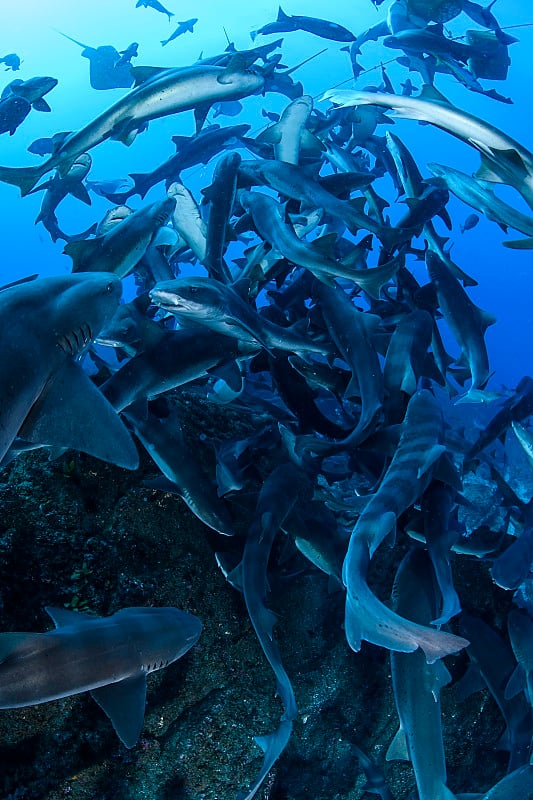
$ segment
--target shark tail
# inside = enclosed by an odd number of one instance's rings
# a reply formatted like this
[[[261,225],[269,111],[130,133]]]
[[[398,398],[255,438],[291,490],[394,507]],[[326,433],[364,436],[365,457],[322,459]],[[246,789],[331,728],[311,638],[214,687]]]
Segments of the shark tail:
[[[137,194],[144,198],[147,193],[152,187],[154,185],[150,178],[150,173],[131,173],[130,176],[134,183],[134,187],[126,193],[129,196]]]
[[[17,186],[20,190],[22,196],[24,196],[32,190],[44,173],[41,166],[33,167],[24,167],[20,168],[14,167],[6,167],[0,166],[0,182],[11,184]]]
[[[343,580],[347,591],[345,613],[345,631],[348,644],[355,651],[359,651],[363,640],[396,652],[413,652],[419,648],[424,652],[427,662],[431,664],[447,655],[458,652],[469,644],[466,639],[410,620],[398,614],[380,601],[367,584],[366,575],[370,559],[369,545],[353,533],[343,567]]]

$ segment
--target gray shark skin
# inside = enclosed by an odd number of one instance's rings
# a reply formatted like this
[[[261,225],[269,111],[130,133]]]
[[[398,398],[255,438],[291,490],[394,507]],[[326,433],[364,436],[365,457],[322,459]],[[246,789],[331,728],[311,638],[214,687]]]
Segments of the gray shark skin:
[[[288,32],[298,30],[306,31],[322,38],[343,42],[351,42],[355,40],[356,36],[344,27],[338,24],[327,20],[305,16],[287,15],[280,6],[278,10],[277,20],[264,26],[258,30],[253,32],[252,39],[258,34],[265,35],[280,32]]]
[[[229,536],[234,534],[232,521],[223,502],[217,495],[216,488],[202,468],[191,448],[186,444],[177,413],[172,414],[163,419],[159,419],[150,414],[145,417],[132,409],[124,414],[133,427],[135,433],[167,480],[150,482],[151,486],[179,495],[195,515],[206,525],[218,533]]]
[[[1,356],[0,361],[0,459],[4,457],[16,436],[38,444],[74,448],[129,469],[138,467],[137,452],[129,434],[112,408],[84,372],[76,360],[116,310],[121,293],[121,282],[112,274],[102,273],[97,275],[67,275],[39,279],[0,291]]]
[[[150,76],[81,129],[68,135],[49,158],[42,165],[20,168],[0,167],[0,180],[19,186],[22,195],[27,194],[42,176],[55,167],[64,172],[76,157],[108,139],[116,139],[130,145],[139,131],[148,121],[201,106],[205,107],[216,101],[241,98],[259,91],[263,86],[264,80],[259,74],[229,66],[226,68],[200,65],[183,68],[169,69],[150,69]],[[145,77],[146,70],[132,68],[133,75]]]
[[[116,410],[121,411],[139,400],[151,399],[164,392],[182,385],[203,376],[209,371],[256,352],[260,347],[243,347],[238,340],[206,329],[184,329],[173,331],[164,331],[153,321],[149,327],[149,332],[143,331],[143,341],[140,347],[140,352],[123,366],[102,385],[102,392]]]
[[[377,352],[372,341],[379,325],[379,318],[369,313],[363,313],[355,305],[344,290],[337,285],[332,288],[316,282],[313,292],[320,305],[320,310],[329,333],[337,349],[351,369],[352,377],[345,391],[345,398],[360,397],[361,411],[357,424],[345,438],[335,441],[319,439],[315,436],[303,436],[298,438],[296,447],[298,453],[307,448],[311,452],[325,456],[359,444],[373,431],[378,422],[382,407],[384,391],[382,371]]]
[[[477,307],[470,299],[458,281],[449,271],[447,267],[436,254],[429,249],[426,254],[426,263],[431,280],[435,287],[442,312],[462,350],[462,359],[468,366],[472,379],[470,393],[484,388],[490,376],[490,370],[484,336],[487,327],[494,323],[495,319],[488,313]]]
[[[336,277],[348,280],[360,286],[374,297],[379,298],[381,287],[394,276],[400,265],[400,261],[392,259],[379,267],[358,270],[345,265],[321,253],[318,247],[314,247],[308,242],[299,238],[292,226],[283,220],[283,207],[270,196],[258,191],[243,191],[239,194],[239,200],[244,209],[251,213],[255,225],[261,236],[287,259],[310,270],[317,279],[329,286],[334,286]]]
[[[218,160],[213,173],[213,177],[211,185],[203,189],[202,193],[205,199],[209,204],[206,238],[206,251],[203,263],[208,270],[209,276],[227,283],[231,283],[231,273],[224,259],[224,254],[227,244],[227,233],[229,221],[231,216],[237,189],[238,168],[242,158],[238,152],[233,151],[224,155]]]
[[[400,728],[387,753],[387,759],[408,756],[412,762],[420,800],[455,800],[455,796],[446,786],[446,768],[443,741],[439,693],[441,688],[451,681],[451,677],[443,662],[439,660],[428,665],[421,651],[412,653],[391,653],[391,668],[395,702],[400,720]],[[415,550],[410,552],[400,564],[394,586],[393,593],[396,599],[396,610],[400,615],[408,617],[420,624],[427,625],[436,613],[436,593],[427,553]]]
[[[331,215],[342,220],[354,234],[361,229],[375,234],[389,251],[406,239],[406,232],[377,222],[365,213],[359,211],[348,202],[339,199],[325,189],[315,180],[310,179],[301,168],[288,163],[265,159],[260,161],[242,161],[239,170],[241,177],[246,181],[265,184],[290,198],[309,203],[314,207],[322,208]],[[366,186],[370,182],[366,175],[361,175]]]
[[[199,618],[172,607],[151,608],[135,607],[123,609],[107,618],[92,616],[59,608],[47,607],[46,611],[55,623],[56,629],[45,633],[0,633],[0,709],[25,707],[55,700],[88,691],[108,716],[118,736],[127,748],[135,747],[143,725],[146,693],[146,675],[167,666],[180,658],[198,641],[202,626]]]
[[[400,183],[407,198],[420,199],[423,195],[427,184],[423,179],[418,167],[411,153],[400,138],[387,131],[386,136],[387,145],[395,164]],[[424,226],[424,235],[428,243],[428,247],[444,261],[453,274],[466,286],[477,285],[477,281],[469,276],[450,259],[449,252],[444,250],[447,239],[438,235],[432,221],[428,220]]]
[[[266,478],[259,493],[253,522],[247,534],[242,561],[227,579],[242,590],[249,615],[262,648],[276,677],[277,690],[284,706],[284,711],[277,730],[256,739],[264,754],[262,767],[256,779],[242,800],[252,800],[271,768],[286,746],[292,729],[292,724],[298,712],[292,685],[283,665],[278,647],[273,635],[276,616],[265,603],[269,592],[267,572],[269,559],[276,535],[293,508],[299,503],[309,501],[311,489],[305,475],[292,464],[288,463],[279,466]]]
[[[256,138],[257,142],[272,144],[274,149],[274,156],[277,160],[297,165],[299,162],[300,150],[308,147],[319,152],[323,149],[322,143],[305,127],[313,108],[312,96],[304,95],[292,101],[284,110],[279,121],[270,126]]]
[[[368,586],[366,578],[371,556],[389,534],[394,535],[397,520],[402,513],[419,498],[430,482],[437,462],[446,450],[440,442],[443,432],[442,412],[429,390],[421,389],[410,398],[397,449],[378,489],[371,497],[353,529],[343,567],[343,580],[347,590],[345,624],[347,640],[352,649],[359,651],[363,639],[398,652],[413,652],[419,647],[423,650],[428,663],[460,650],[467,645],[466,639],[405,619],[380,602]]]
[[[86,238],[95,231],[97,225],[91,225],[86,231],[71,235],[63,233],[59,227],[55,212],[58,206],[69,194],[86,204],[91,205],[91,198],[82,181],[90,171],[92,160],[89,154],[85,153],[80,155],[62,178],[57,171],[50,179],[39,186],[38,190],[45,189],[40,210],[34,224],[41,221],[50,234],[52,241],[57,241],[58,237],[68,242]]]
[[[116,274],[120,278],[124,278],[133,270],[144,254],[160,228],[165,225],[175,207],[175,198],[167,198],[142,207],[124,218],[119,224],[113,225],[108,232],[93,239],[71,242],[66,245],[63,252],[71,257],[73,262],[72,273],[105,271]]]
[[[169,20],[173,15],[174,17],[174,12],[169,11],[157,0],[137,0],[136,8],[142,7],[147,8],[151,8],[159,12],[167,15]]]
[[[198,18],[192,18],[185,21],[180,22],[178,26],[170,36],[166,39],[161,41],[161,45],[164,46],[186,32],[194,33],[194,25],[198,22]]]
[[[181,172],[200,163],[207,164],[211,158],[225,148],[239,146],[240,140],[251,129],[247,123],[223,128],[214,125],[204,129],[192,137],[180,136],[174,136],[173,141],[176,145],[176,153],[149,173],[131,173],[130,178],[135,182],[132,189],[109,198],[113,203],[116,199],[125,202],[130,196],[138,194],[143,198],[149,190],[163,179],[168,183],[178,180]]]
[[[237,339],[250,346],[261,344],[266,350],[279,349],[300,354],[304,352],[314,352],[323,354],[329,352],[329,346],[299,334],[293,330],[273,323],[257,312],[231,288],[209,278],[201,277],[187,277],[157,284],[150,292],[150,297],[155,304],[178,317],[206,326],[212,330]]]
[[[512,186],[520,193],[531,208],[533,208],[533,154],[523,146],[495,126],[467,112],[459,110],[441,96],[437,94],[438,100],[428,89],[418,98],[378,93],[331,89],[322,97],[342,107],[370,104],[393,109],[395,117],[422,121],[435,125],[475,148],[481,154],[481,165],[475,176],[488,181],[505,183]],[[425,99],[429,94],[433,99]]]
[[[508,226],[533,238],[533,217],[527,215],[511,206],[500,199],[488,185],[468,175],[450,167],[431,162],[427,166],[434,175],[443,179],[451,192],[464,202],[484,214],[488,219],[497,223],[505,230]]]

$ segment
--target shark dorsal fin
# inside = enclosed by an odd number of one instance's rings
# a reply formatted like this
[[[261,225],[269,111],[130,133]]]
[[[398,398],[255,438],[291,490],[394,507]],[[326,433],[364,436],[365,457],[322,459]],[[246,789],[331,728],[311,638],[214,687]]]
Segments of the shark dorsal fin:
[[[97,617],[63,608],[50,606],[46,606],[44,610],[51,618],[56,628],[73,625],[78,625],[84,621],[94,621]]]
[[[156,77],[170,68],[166,67],[138,66],[136,67],[131,67],[131,73],[134,78],[134,89],[146,82]]]
[[[442,105],[451,106],[451,105],[447,98],[433,86],[428,84],[424,84],[422,88],[418,99],[435,103],[438,103]]]

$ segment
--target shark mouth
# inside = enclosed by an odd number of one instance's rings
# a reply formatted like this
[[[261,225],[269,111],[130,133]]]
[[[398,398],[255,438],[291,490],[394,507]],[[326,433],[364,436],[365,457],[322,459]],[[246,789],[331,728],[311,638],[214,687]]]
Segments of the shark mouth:
[[[93,338],[93,334],[90,325],[87,323],[83,323],[80,327],[58,337],[57,342],[58,346],[68,355],[75,356],[81,352]]]

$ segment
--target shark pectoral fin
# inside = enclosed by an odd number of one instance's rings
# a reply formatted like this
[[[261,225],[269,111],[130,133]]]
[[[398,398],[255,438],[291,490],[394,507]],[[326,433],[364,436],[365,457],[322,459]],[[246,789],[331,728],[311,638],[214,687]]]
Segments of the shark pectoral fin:
[[[109,138],[121,142],[127,146],[131,145],[135,139],[139,131],[139,127],[136,127],[133,117],[130,117],[125,119],[118,125],[114,127]]]
[[[242,392],[244,381],[242,369],[237,361],[233,361],[212,370],[208,370],[209,374],[214,377],[225,382],[233,392],[239,393]]]
[[[38,111],[45,112],[50,112],[51,108],[47,102],[43,98],[39,98],[31,103],[33,109]]]
[[[211,103],[207,102],[195,106],[194,110],[195,126],[195,131],[197,135],[201,131],[208,114],[211,108]]]
[[[511,674],[505,687],[504,696],[506,700],[510,700],[526,688],[526,674],[522,664],[517,664],[517,665]]]
[[[417,477],[419,480],[431,468],[445,451],[446,449],[444,445],[439,445],[435,444],[427,450],[419,467]]]
[[[300,147],[307,151],[321,152],[325,150],[325,146],[322,141],[314,134],[306,128],[303,128],[300,134]]]
[[[8,183],[19,187],[21,196],[24,196],[30,192],[42,176],[46,170],[43,171],[42,165],[34,167],[24,167],[20,168],[14,167],[6,167],[0,166],[0,182]]]
[[[479,323],[483,333],[485,333],[487,328],[491,326],[497,322],[497,318],[489,312],[478,308],[478,313]]]
[[[276,123],[263,131],[256,137],[256,141],[260,143],[269,144],[275,145],[280,143],[282,137],[279,128],[279,123]]]
[[[521,179],[525,179],[529,175],[529,171],[518,151],[513,148],[506,150],[500,150],[496,151],[496,155],[501,158],[510,165],[513,170],[518,172]]]
[[[433,473],[433,477],[438,480],[455,489],[459,492],[463,490],[462,480],[450,454],[448,453],[443,453],[436,464]]]
[[[527,237],[529,238],[514,240],[510,240],[503,242],[504,246],[511,249],[533,249],[533,237]]]
[[[433,663],[431,668],[432,682],[431,689],[435,702],[438,702],[441,689],[451,683],[452,679],[451,675],[444,663],[441,659],[440,659]]]
[[[133,748],[138,740],[143,726],[146,700],[146,678],[143,672],[139,675],[95,689],[90,692],[93,698],[109,718],[118,736],[127,748]]]
[[[75,183],[70,189],[69,193],[77,199],[86,204],[91,206],[91,198],[86,188],[82,182]]]
[[[390,744],[386,754],[386,761],[397,760],[410,761],[408,750],[408,747],[405,733],[401,725]]]
[[[30,412],[19,432],[23,438],[36,443],[76,449],[108,462],[130,469],[136,469],[138,465],[138,454],[130,435],[114,409],[90,379],[75,362],[68,360],[49,384]]]

